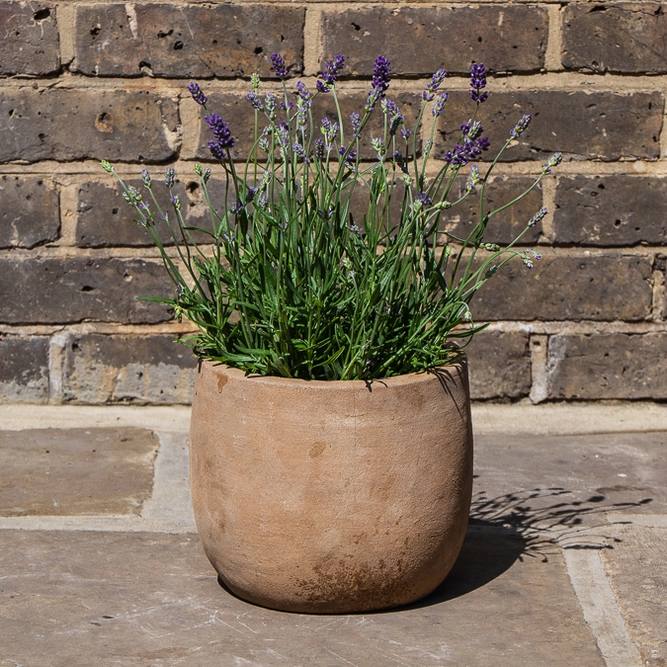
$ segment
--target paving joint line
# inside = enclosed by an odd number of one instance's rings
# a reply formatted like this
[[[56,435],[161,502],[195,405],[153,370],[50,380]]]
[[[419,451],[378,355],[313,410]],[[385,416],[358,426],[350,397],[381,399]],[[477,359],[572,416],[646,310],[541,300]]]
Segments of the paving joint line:
[[[638,648],[630,636],[616,597],[610,584],[598,549],[564,549],[563,554],[569,578],[583,613],[585,620],[591,631],[607,667],[644,667]]]

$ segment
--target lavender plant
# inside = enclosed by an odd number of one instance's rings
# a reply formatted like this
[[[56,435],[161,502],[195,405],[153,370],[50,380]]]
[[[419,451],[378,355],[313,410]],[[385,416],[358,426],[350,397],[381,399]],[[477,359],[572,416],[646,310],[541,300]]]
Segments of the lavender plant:
[[[440,90],[447,74],[438,69],[422,93],[415,127],[408,128],[399,106],[387,97],[391,75],[390,62],[380,55],[375,62],[372,84],[364,109],[344,119],[336,90],[345,57],[337,54],[319,75],[314,93],[298,80],[294,91],[288,90],[288,68],[279,53],[271,57],[274,73],[282,83],[282,94],[262,93],[259,75],[252,75],[247,100],[254,116],[254,143],[244,164],[234,163],[231,150],[236,143],[230,126],[207,108],[207,97],[195,82],[188,87],[195,102],[204,109],[212,137],[207,147],[225,171],[224,207],[219,211],[211,204],[209,168],[194,165],[210,211],[210,228],[188,226],[174,191],[174,169],[168,169],[165,179],[173,210],[163,212],[154,194],[154,183],[147,171],[141,172],[146,194],[120,180],[125,198],[160,251],[167,273],[176,286],[174,299],[145,298],[171,305],[179,322],[184,314],[199,332],[181,339],[201,358],[219,361],[250,373],[327,380],[373,379],[426,370],[455,360],[465,342],[487,325],[474,323],[470,309],[471,297],[506,263],[517,256],[529,269],[540,254],[515,247],[525,233],[545,216],[547,209],[538,210],[512,242],[502,247],[485,236],[489,220],[527,195],[561,160],[561,154],[552,155],[527,191],[495,210],[485,210],[485,192],[500,156],[530,123],[530,115],[522,116],[484,172],[474,162],[490,147],[476,113],[487,98],[485,66],[474,63],[470,77],[471,117],[461,125],[458,142],[445,153],[435,174],[427,168],[432,162],[436,119],[444,113],[449,93]],[[467,238],[456,237],[441,220],[448,210],[473,195],[479,199],[478,216]],[[376,158],[362,161],[361,140],[374,113],[382,117],[382,132],[369,138]],[[337,111],[336,120],[313,121],[313,99],[329,94]],[[360,220],[351,206],[355,188],[362,188],[368,201]],[[456,197],[453,188],[462,168],[468,172],[467,187]],[[168,229],[175,251],[166,251],[159,227]],[[421,147],[419,140],[423,129],[430,136]],[[104,160],[102,167],[115,174],[114,168]],[[398,222],[393,222],[391,211],[399,210]]]

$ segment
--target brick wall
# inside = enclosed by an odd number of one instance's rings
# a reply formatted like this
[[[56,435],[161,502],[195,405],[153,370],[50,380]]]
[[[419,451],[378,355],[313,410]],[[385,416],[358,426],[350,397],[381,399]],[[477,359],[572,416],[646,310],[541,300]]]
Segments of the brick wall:
[[[512,195],[555,149],[564,152],[565,162],[531,199],[500,221],[494,232],[503,240],[544,204],[550,212],[529,242],[538,245],[544,257],[530,273],[518,264],[497,276],[477,297],[476,315],[493,323],[471,346],[473,393],[477,399],[529,400],[667,399],[667,341],[665,275],[667,263],[667,135],[663,131],[667,65],[667,6],[648,2],[399,2],[235,1],[228,3],[9,2],[0,0],[0,347],[0,400],[40,403],[189,402],[194,364],[190,351],[170,341],[188,326],[174,323],[163,307],[135,301],[137,295],[171,294],[157,256],[98,161],[107,158],[131,181],[148,164],[155,175],[173,164],[191,221],[204,214],[192,165],[207,158],[198,109],[185,90],[190,80],[198,80],[238,135],[237,157],[247,150],[248,128],[243,97],[253,70],[270,77],[269,55],[280,50],[293,74],[312,84],[323,56],[346,53],[345,105],[364,99],[374,57],[382,52],[393,62],[395,97],[421,91],[435,68],[448,69],[449,113],[438,134],[440,151],[449,126],[467,119],[467,72],[473,59],[489,68],[491,94],[481,116],[496,147],[523,112],[533,114],[533,123],[500,165],[492,194],[499,201]],[[466,211],[454,209],[453,225],[466,225]]]

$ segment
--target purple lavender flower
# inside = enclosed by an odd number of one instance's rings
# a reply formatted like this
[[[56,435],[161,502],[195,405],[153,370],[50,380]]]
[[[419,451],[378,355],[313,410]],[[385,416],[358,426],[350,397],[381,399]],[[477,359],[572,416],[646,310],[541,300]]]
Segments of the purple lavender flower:
[[[562,153],[558,152],[549,157],[547,164],[542,167],[542,174],[551,174],[552,168],[558,165],[562,162]]]
[[[212,141],[208,141],[207,145],[211,153],[217,160],[222,161],[226,158],[227,152],[216,142]]]
[[[389,124],[389,132],[391,136],[395,135],[399,127],[404,121],[404,117],[396,103],[388,99],[384,99],[381,104],[383,113],[388,116]]]
[[[188,87],[188,89],[191,94],[193,99],[197,104],[201,105],[205,105],[207,101],[207,98],[202,91],[199,85],[195,82],[191,82]]]
[[[439,117],[443,113],[444,109],[446,103],[449,98],[449,93],[444,92],[439,95],[437,100],[433,108],[432,113],[433,117]]]
[[[304,83],[301,81],[297,81],[296,87],[297,89],[297,95],[303,102],[305,106],[310,107],[312,104],[312,99],[310,94]]]
[[[374,151],[376,152],[378,160],[382,161],[385,157],[386,153],[385,147],[382,138],[371,138],[371,145]]]
[[[352,131],[354,139],[359,139],[361,135],[360,132],[360,123],[361,123],[359,114],[356,112],[351,112],[350,116]]]
[[[215,140],[207,143],[209,149],[216,159],[221,160],[225,158],[225,149],[231,148],[235,145],[235,141],[231,134],[231,131],[227,123],[217,114],[214,113],[204,118],[213,134]]]
[[[474,63],[471,68],[470,83],[470,96],[473,101],[481,103],[485,101],[488,97],[488,91],[481,92],[486,86],[487,83],[485,66],[481,63],[478,64]]]
[[[235,142],[231,135],[231,131],[228,125],[219,115],[212,113],[210,116],[204,117],[215,139],[221,144],[222,148],[226,148],[233,147]]]
[[[265,102],[266,114],[270,121],[274,121],[276,117],[276,103],[275,96],[269,93],[265,97]]]
[[[467,185],[467,189],[471,190],[480,182],[481,178],[479,167],[476,165],[471,165],[470,170],[470,176]]]
[[[284,149],[286,149],[289,143],[289,129],[286,123],[282,122],[277,126],[277,130],[276,134],[278,141],[279,145]]]
[[[304,132],[307,125],[307,112],[310,102],[305,102],[300,98],[297,103],[297,112],[296,116],[297,120],[297,128]]]
[[[319,138],[315,140],[314,157],[318,159],[322,160],[326,158],[326,152],[324,147],[324,143],[323,139]]]
[[[174,169],[170,167],[171,168],[168,168],[165,174],[165,184],[167,188],[173,188],[174,184],[174,179],[175,173]]]
[[[324,136],[325,146],[326,150],[329,151],[333,149],[333,143],[338,133],[338,124],[330,121],[327,117],[324,117],[321,122],[321,131]]]
[[[128,186],[127,191],[123,193],[123,197],[125,201],[132,205],[139,205],[142,201],[142,197],[141,195],[134,186]]]
[[[416,200],[420,202],[423,206],[427,206],[431,204],[433,200],[423,191],[417,194]]]
[[[470,120],[460,126],[463,136],[472,141],[476,139],[480,136],[483,129],[481,122],[477,121],[473,122],[471,118]]]
[[[248,92],[246,96],[247,99],[255,110],[260,111],[264,108],[263,107],[261,100],[255,92]]]
[[[424,101],[431,101],[434,99],[435,95],[446,76],[446,72],[444,69],[440,69],[435,73],[433,74],[431,80],[427,86],[426,90],[422,91],[422,97]]]
[[[143,169],[141,173],[142,181],[144,185],[147,189],[150,189],[151,187],[152,180],[149,172],[145,169]]]
[[[384,97],[384,93],[389,87],[391,71],[390,62],[386,57],[380,55],[375,61],[374,66],[374,74],[372,80],[372,86],[374,90],[378,91],[380,97]]]
[[[409,128],[402,128],[400,132],[401,136],[406,140],[411,136],[412,132]]]
[[[395,162],[401,170],[406,177],[408,173],[406,161],[403,155],[399,151],[395,151],[392,156]],[[408,184],[410,183],[405,183]]]
[[[548,211],[546,207],[542,207],[529,221],[527,227],[533,227],[541,221],[546,215]]]
[[[322,93],[329,92],[331,88],[336,82],[338,77],[344,66],[345,59],[344,55],[338,54],[327,63],[326,67],[320,74],[320,80],[317,81],[317,89]]]
[[[476,141],[471,143],[475,144],[475,149],[473,152],[471,149],[471,158],[477,157],[481,155],[482,151],[486,151],[490,146],[490,140],[486,137],[479,137]]]
[[[368,94],[367,102],[364,109],[365,113],[370,113],[374,110],[375,106],[382,96],[381,92],[374,88]]]
[[[302,159],[306,157],[305,149],[304,149],[303,145],[298,142],[294,142],[292,145],[292,150],[294,154],[297,158]]]
[[[346,166],[353,166],[357,155],[355,151],[351,150],[349,154],[345,160]],[[341,156],[345,156],[347,149],[345,146],[340,146],[339,153]]]
[[[443,159],[453,167],[460,167],[465,165],[472,160],[480,156],[482,152],[488,149],[490,145],[488,137],[480,137],[472,140],[467,136],[465,136],[462,145],[457,144],[453,151],[447,151]]]
[[[514,128],[510,132],[510,136],[514,139],[518,139],[519,137],[528,126],[532,118],[530,114],[525,114],[517,123]]]
[[[271,55],[272,68],[278,78],[283,79],[288,77],[288,71],[284,59],[279,53],[275,53]]]
[[[530,256],[532,254],[536,260],[541,259],[541,255],[531,250],[525,250],[520,256],[523,263],[528,269],[534,268],[534,263]]]

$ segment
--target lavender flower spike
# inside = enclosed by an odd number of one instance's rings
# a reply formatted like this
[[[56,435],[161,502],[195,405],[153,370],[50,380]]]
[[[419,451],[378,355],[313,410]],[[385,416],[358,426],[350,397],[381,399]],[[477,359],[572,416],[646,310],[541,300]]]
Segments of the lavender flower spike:
[[[518,139],[519,137],[527,127],[531,120],[532,116],[529,114],[525,114],[517,123],[514,128],[510,132],[510,136],[514,139]]]
[[[247,93],[246,97],[247,99],[255,110],[259,111],[263,110],[263,106],[261,101],[258,95],[253,91]]]
[[[542,220],[546,215],[548,211],[546,207],[542,207],[528,222],[527,226],[532,228]]]
[[[278,52],[271,55],[272,68],[278,78],[283,79],[288,77],[288,72],[286,64],[282,56]]]
[[[422,93],[422,97],[424,101],[431,101],[434,99],[435,95],[446,76],[446,72],[444,69],[440,69],[433,74],[431,80],[424,91]]]
[[[310,107],[312,103],[311,100],[311,96],[308,90],[305,85],[302,81],[297,81],[296,85],[297,91],[296,95],[302,100],[306,107]]]
[[[372,79],[372,88],[379,93],[380,97],[384,97],[385,92],[389,86],[391,71],[390,62],[385,56],[378,56],[374,64],[374,75]]]
[[[487,83],[485,66],[481,63],[478,64],[474,63],[471,68],[470,83],[470,96],[473,101],[481,103],[485,101],[488,97],[488,91],[481,92],[486,86]]]
[[[207,97],[202,91],[199,85],[195,82],[191,82],[188,87],[188,89],[191,94],[193,99],[197,104],[201,105],[205,105],[207,101]]]
[[[213,155],[220,160],[224,159],[225,155],[225,149],[232,148],[235,144],[235,140],[231,135],[231,131],[227,123],[217,114],[213,113],[210,116],[204,117],[214,137],[215,141],[209,141],[207,144]]]
[[[439,117],[443,113],[445,105],[450,95],[446,92],[442,92],[439,96],[432,110],[432,115],[435,117]]]
[[[562,161],[562,153],[558,152],[548,158],[547,164],[542,167],[542,174],[548,174],[552,173],[552,168],[558,166]]]
[[[321,80],[317,80],[317,90],[322,93],[330,92],[331,87],[336,83],[338,77],[344,66],[345,60],[344,55],[339,54],[327,63],[326,67],[322,72],[320,76]]]

